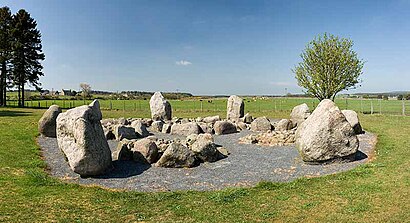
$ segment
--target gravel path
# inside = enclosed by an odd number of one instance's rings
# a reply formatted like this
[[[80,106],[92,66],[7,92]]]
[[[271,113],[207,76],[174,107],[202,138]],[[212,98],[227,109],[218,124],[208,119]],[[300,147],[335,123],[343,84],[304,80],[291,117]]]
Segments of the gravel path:
[[[142,191],[167,191],[190,190],[215,190],[227,187],[234,187],[253,186],[262,181],[284,182],[293,180],[300,177],[312,177],[336,173],[349,170],[360,164],[368,161],[375,146],[376,138],[375,134],[367,133],[359,136],[360,146],[356,161],[341,163],[333,163],[324,165],[310,165],[303,162],[294,146],[270,147],[237,143],[239,138],[252,133],[246,130],[235,134],[215,136],[215,143],[224,146],[231,154],[226,158],[213,163],[202,163],[199,167],[178,169],[154,167],[147,165],[138,164],[131,161],[114,161],[114,168],[110,173],[102,176],[90,178],[83,178],[71,171],[62,152],[58,148],[56,139],[51,138],[39,137],[38,142],[42,149],[46,161],[50,170],[51,175],[68,181],[86,185],[97,185],[108,188]],[[111,151],[115,150],[117,141],[109,141]],[[159,138],[178,137],[165,134],[155,134]]]

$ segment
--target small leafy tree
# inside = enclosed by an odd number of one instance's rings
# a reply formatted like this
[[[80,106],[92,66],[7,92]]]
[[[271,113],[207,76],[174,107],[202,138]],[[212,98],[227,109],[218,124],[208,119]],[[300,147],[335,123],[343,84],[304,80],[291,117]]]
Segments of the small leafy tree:
[[[362,73],[364,62],[358,58],[357,53],[352,50],[353,44],[351,40],[331,35],[325,34],[318,37],[311,41],[301,55],[302,61],[291,71],[293,71],[298,82],[298,85],[306,89],[306,93],[314,96],[320,100],[327,99],[334,100],[336,96],[340,91],[355,88],[360,81],[359,77]]]
[[[84,83],[80,83],[80,87],[82,92],[82,96],[85,98],[87,98],[91,96],[91,86],[88,84]]]

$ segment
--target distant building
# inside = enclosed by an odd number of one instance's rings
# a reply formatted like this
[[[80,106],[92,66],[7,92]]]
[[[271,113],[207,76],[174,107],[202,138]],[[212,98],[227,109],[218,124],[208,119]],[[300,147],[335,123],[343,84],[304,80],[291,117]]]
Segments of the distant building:
[[[62,89],[60,93],[60,95],[65,96],[75,96],[76,94],[76,92],[71,90],[72,89],[68,90]]]

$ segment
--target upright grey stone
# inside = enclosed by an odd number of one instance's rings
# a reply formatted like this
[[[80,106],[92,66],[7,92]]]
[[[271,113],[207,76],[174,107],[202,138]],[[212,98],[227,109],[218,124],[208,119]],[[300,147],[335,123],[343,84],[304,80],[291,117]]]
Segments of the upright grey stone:
[[[56,124],[57,116],[62,112],[61,108],[57,105],[51,105],[47,111],[45,112],[41,118],[38,123],[38,129],[39,131],[43,136],[56,138]]]
[[[358,116],[356,112],[352,110],[342,110],[342,112],[345,116],[348,122],[349,122],[356,134],[362,134],[363,132],[363,130],[361,124],[360,124]]]
[[[151,97],[150,101],[150,105],[151,115],[153,120],[171,120],[172,118],[172,109],[170,103],[166,100],[165,99],[160,92],[155,92],[153,96]]]
[[[227,103],[227,118],[228,120],[237,121],[244,116],[244,104],[243,99],[235,95],[233,95],[229,97]]]
[[[189,149],[185,146],[179,143],[175,143],[175,142],[170,144],[156,164],[156,166],[161,167],[170,167],[177,168],[188,167],[192,167],[195,165],[195,161],[196,161],[194,153]]]
[[[71,109],[59,115],[57,119],[57,139],[59,148],[61,149],[67,158],[69,165],[73,171],[83,176],[97,175],[102,173],[111,166],[112,161],[111,152],[104,134],[100,121],[102,117],[98,100],[94,100],[90,105],[86,105]]]
[[[305,121],[301,123],[296,132],[296,146],[303,160],[309,162],[321,162],[341,158],[352,157],[357,152],[359,145],[358,139],[351,126],[337,106],[331,100],[325,99],[318,106],[314,111]]]
[[[297,106],[296,106],[293,108],[290,117],[291,115],[291,119],[292,123],[298,126],[310,116],[310,110],[307,104],[305,103]]]

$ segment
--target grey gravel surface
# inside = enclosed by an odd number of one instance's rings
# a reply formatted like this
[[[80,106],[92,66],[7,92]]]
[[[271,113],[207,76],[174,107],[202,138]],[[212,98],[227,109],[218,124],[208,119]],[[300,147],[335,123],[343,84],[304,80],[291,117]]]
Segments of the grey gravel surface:
[[[293,180],[302,177],[315,177],[349,170],[362,163],[367,162],[375,146],[376,138],[375,134],[367,133],[359,136],[360,145],[359,152],[355,161],[315,165],[307,164],[302,161],[295,146],[280,146],[273,147],[245,144],[239,144],[238,139],[252,132],[246,131],[234,134],[215,136],[215,143],[225,147],[231,153],[228,157],[213,163],[203,163],[196,167],[179,169],[175,168],[163,168],[140,164],[130,161],[114,161],[112,169],[106,174],[98,177],[82,178],[71,170],[65,160],[64,154],[59,149],[55,138],[38,137],[38,142],[42,149],[43,154],[50,170],[51,175],[64,180],[85,185],[98,185],[106,188],[145,191],[168,191],[191,190],[216,190],[228,187],[242,187],[253,186],[261,181],[284,182]],[[159,138],[173,138],[179,137],[167,134],[155,134]],[[109,141],[110,148],[113,152],[119,142]]]

